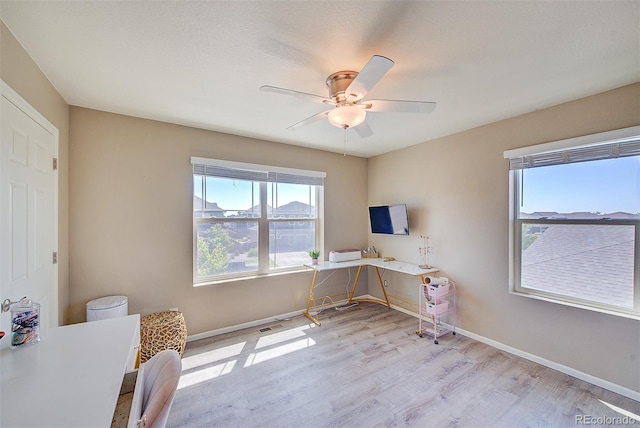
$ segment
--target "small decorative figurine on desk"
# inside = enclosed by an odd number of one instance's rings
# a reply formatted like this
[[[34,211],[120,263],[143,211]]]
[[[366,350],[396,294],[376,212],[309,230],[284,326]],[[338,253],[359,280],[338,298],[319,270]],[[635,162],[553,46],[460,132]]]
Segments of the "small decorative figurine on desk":
[[[430,267],[428,254],[429,256],[431,248],[429,244],[429,240],[428,236],[421,235],[422,244],[419,248],[419,252],[420,258],[419,268],[426,269],[432,268]]]

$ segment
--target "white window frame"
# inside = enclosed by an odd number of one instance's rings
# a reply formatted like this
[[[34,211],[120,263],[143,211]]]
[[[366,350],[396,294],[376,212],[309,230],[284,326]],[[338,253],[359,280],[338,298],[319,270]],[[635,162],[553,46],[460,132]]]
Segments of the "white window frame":
[[[269,252],[270,246],[269,231],[271,223],[310,222],[315,222],[315,246],[324,254],[324,184],[315,185],[315,197],[316,217],[296,220],[288,218],[269,218],[267,211],[267,188],[268,182],[255,179],[259,184],[259,192],[258,203],[261,208],[260,217],[232,218],[207,217],[203,218],[193,216],[193,282],[194,286],[222,283],[231,281],[292,272],[297,272],[304,269],[303,265],[273,269],[269,265]],[[206,277],[197,277],[197,228],[199,223],[222,223],[225,222],[257,222],[259,231],[258,242],[258,271],[222,274]],[[326,172],[265,165],[221,160],[198,157],[191,157],[191,165],[199,165],[254,172],[258,174],[280,174],[303,177],[322,182],[326,176]],[[277,231],[273,237],[277,240]],[[192,188],[192,196],[195,190]]]
[[[640,221],[636,220],[608,219],[588,220],[534,219],[519,219],[519,210],[521,169],[510,169],[509,176],[509,292],[516,295],[628,318],[640,320]],[[627,225],[635,225],[634,282],[634,305],[632,309],[621,308],[547,292],[526,288],[520,286],[521,248],[522,224],[538,224]],[[617,130],[505,151],[504,158],[514,162],[527,162],[527,157],[542,154],[549,154],[553,155],[566,150],[587,148],[640,136],[640,126],[636,126]]]

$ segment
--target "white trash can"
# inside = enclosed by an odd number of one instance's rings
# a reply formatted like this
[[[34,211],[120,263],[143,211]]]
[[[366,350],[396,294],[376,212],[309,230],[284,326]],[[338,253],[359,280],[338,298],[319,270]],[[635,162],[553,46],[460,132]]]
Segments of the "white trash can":
[[[107,296],[93,300],[87,303],[86,308],[86,315],[87,321],[93,321],[119,317],[128,315],[128,300],[127,296]]]

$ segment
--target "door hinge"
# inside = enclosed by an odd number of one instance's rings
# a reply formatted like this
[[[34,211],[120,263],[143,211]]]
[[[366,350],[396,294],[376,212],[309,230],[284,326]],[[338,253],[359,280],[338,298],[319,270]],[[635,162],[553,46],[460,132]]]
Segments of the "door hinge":
[[[58,170],[58,160],[57,158],[53,158],[53,170],[56,171]]]
[[[53,264],[57,264],[58,262],[58,256],[57,252],[53,252],[53,259],[52,257]]]

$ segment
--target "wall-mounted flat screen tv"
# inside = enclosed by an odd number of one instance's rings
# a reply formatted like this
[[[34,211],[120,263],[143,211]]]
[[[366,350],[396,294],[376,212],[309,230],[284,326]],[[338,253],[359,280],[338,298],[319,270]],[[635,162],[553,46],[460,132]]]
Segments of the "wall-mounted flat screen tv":
[[[371,228],[371,232],[375,234],[409,235],[409,231],[407,208],[405,204],[397,204],[395,205],[373,206],[369,207],[369,212]]]

